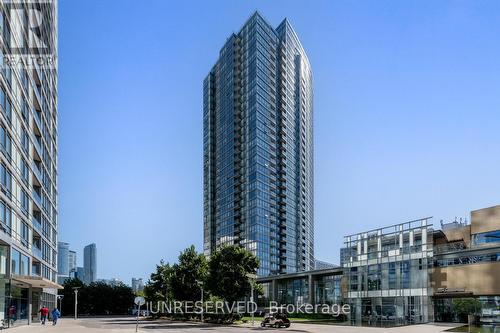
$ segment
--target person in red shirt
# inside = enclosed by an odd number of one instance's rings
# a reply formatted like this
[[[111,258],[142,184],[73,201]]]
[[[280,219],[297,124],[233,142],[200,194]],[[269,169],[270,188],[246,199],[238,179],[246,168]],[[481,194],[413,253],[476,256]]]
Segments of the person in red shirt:
[[[39,310],[41,317],[41,321],[42,325],[45,325],[46,321],[48,316],[49,310],[46,306],[44,306]]]

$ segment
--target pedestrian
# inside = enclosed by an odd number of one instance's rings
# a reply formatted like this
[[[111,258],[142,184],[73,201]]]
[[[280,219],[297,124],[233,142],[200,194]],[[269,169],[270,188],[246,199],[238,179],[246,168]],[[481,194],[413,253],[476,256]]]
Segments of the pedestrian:
[[[41,324],[44,325],[45,325],[46,321],[48,316],[49,310],[46,306],[44,306],[38,311],[40,312],[41,320]]]
[[[56,325],[59,317],[60,317],[61,313],[60,312],[57,308],[57,307],[53,309],[51,313],[52,315],[53,325]]]
[[[9,308],[9,322],[12,327],[17,319],[17,309],[15,305],[11,305]]]

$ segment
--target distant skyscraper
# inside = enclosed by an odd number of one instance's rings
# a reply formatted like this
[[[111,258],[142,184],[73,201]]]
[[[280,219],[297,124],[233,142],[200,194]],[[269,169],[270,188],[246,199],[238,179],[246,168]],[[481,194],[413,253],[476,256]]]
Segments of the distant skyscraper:
[[[63,242],[58,242],[58,275],[61,277],[68,277],[69,275],[69,243]]]
[[[113,278],[109,279],[99,279],[95,281],[99,282],[104,283],[114,287],[124,285],[122,281],[120,279],[116,278]]]
[[[143,279],[141,278],[132,278],[132,284],[131,286],[133,291],[135,292],[142,291],[144,288]]]
[[[69,265],[69,271],[70,275],[71,273],[76,271],[77,264],[76,263],[77,259],[77,255],[75,251],[70,250],[68,253],[69,253],[68,257]]]
[[[84,267],[77,267],[75,272],[74,274],[74,278],[78,278],[81,282],[85,281]]]
[[[97,251],[95,243],[85,246],[84,251],[84,282],[88,284],[97,281]]]
[[[204,81],[204,113],[204,251],[208,256],[218,246],[224,244],[234,244],[242,246],[255,254],[260,260],[258,275],[263,276],[314,269],[313,168],[313,95],[311,67],[306,54],[294,30],[286,19],[275,29],[256,12],[245,24],[239,32],[230,36],[220,51],[219,58]]]

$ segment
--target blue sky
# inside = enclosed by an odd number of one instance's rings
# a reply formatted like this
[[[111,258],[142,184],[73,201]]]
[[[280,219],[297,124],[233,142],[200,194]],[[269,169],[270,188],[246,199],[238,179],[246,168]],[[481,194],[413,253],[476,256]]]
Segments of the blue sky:
[[[316,257],[337,263],[343,235],[426,216],[434,216],[434,222],[468,216],[470,210],[500,204],[500,43],[500,1],[465,1],[331,1],[94,1],[59,0],[59,239],[70,242],[82,261],[83,246],[94,241],[98,248],[98,278],[118,277],[129,283],[132,276],[147,278],[159,260],[175,261],[179,251],[192,244],[202,249],[202,80],[216,60],[219,50],[230,33],[238,30],[253,11],[258,10],[276,27],[287,16],[304,44],[313,68],[315,96],[315,215]]]

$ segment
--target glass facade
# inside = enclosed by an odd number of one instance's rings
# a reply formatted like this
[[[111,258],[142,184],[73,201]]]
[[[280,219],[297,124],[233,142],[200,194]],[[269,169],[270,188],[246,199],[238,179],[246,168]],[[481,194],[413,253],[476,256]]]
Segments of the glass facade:
[[[312,74],[306,54],[290,24],[285,19],[275,30],[259,14],[255,13],[245,24],[239,32],[230,36],[220,52],[219,59],[204,81],[204,116],[204,252],[208,255],[218,246],[225,244],[241,245],[256,255],[260,259],[259,277],[314,269],[313,210]]]
[[[432,231],[427,218],[345,237],[344,261],[343,265],[347,286],[346,300],[351,306],[351,322],[357,325],[380,326],[394,326],[427,322],[431,320],[431,292],[429,288],[430,274],[429,267],[432,262],[433,248]]]
[[[49,301],[55,299],[55,289],[43,289],[48,286],[57,288],[57,209],[58,205],[57,188],[58,161],[57,106],[57,1],[0,1],[0,221],[0,231],[2,235],[0,243],[0,325],[4,328],[29,323],[34,312],[29,313],[29,301],[36,292],[43,296]],[[32,309],[39,305],[32,302]]]
[[[496,230],[494,231],[486,232],[473,235],[473,241],[474,245],[478,245],[492,243],[500,243],[500,230]]]
[[[97,251],[96,244],[92,243],[84,247],[84,279],[83,281],[88,284],[97,281]]]

